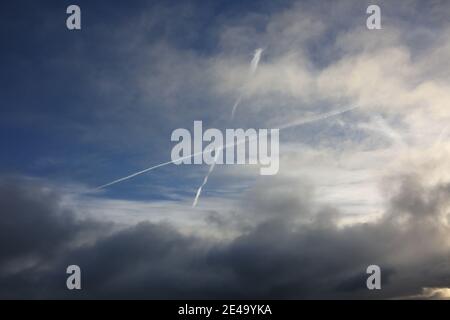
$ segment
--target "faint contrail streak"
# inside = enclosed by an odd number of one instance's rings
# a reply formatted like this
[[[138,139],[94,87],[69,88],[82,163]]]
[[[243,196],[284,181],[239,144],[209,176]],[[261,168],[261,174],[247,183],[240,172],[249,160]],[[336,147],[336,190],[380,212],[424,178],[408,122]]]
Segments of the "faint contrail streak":
[[[262,52],[265,50],[261,48],[259,48],[255,50],[253,58],[251,62],[250,68],[251,74],[254,74],[256,71],[258,67],[260,59],[261,59]]]
[[[256,71],[258,67],[261,57],[262,54],[264,50],[265,49],[259,48],[255,50],[253,57],[250,64],[250,76],[252,76]],[[242,99],[242,92],[240,95],[233,106],[231,114],[231,119],[234,119],[234,116],[237,109]]]
[[[376,123],[380,129],[383,134],[384,134],[394,141],[398,146],[402,147],[406,147],[407,145],[404,140],[402,136],[387,123],[382,117],[378,116],[374,118]]]
[[[106,184],[100,186],[94,189],[97,190],[102,189],[107,187],[118,183],[132,178],[152,170],[177,162],[182,160],[191,158],[197,155],[203,154],[205,152],[201,151],[203,152],[199,152],[170,161],[159,164],[143,170],[132,174],[122,178],[118,179]]]
[[[214,161],[210,167],[208,172],[206,176],[205,176],[202,184],[198,189],[192,206],[195,207],[201,194],[203,188],[206,184],[208,180],[209,176],[213,171],[217,161],[220,153],[221,153],[221,149],[216,149],[215,151],[216,153],[216,157],[215,155]]]
[[[308,118],[295,120],[285,124],[278,127],[280,130],[289,128],[317,121],[342,114],[358,108],[360,107],[351,107],[349,108],[342,109],[334,111],[333,111]]]
[[[231,114],[231,120],[234,119],[234,115],[236,110],[242,99],[242,95],[240,96],[238,97],[240,98],[238,98],[233,106]]]
[[[280,130],[287,129],[322,120],[326,119],[330,117],[339,115],[358,108],[360,107],[350,107],[352,108],[343,109],[314,116],[309,118],[291,122],[283,125],[277,126]],[[185,156],[172,161],[165,162],[151,167],[132,174],[122,178],[118,179],[106,184],[99,186],[93,190],[99,190],[107,187],[124,181],[153,170],[182,160],[187,159],[194,157],[198,155],[203,155],[205,151],[201,151],[196,153]],[[236,146],[246,142],[247,141],[253,141],[253,139],[242,139],[242,140],[224,145],[220,147],[216,148],[216,150],[221,150]],[[207,151],[210,152],[210,150]]]
[[[192,205],[194,208],[197,204],[203,188],[206,184],[210,175],[213,171],[216,164],[216,162],[218,158],[219,153],[216,149],[216,156],[213,163],[204,179],[202,184],[198,189]],[[259,48],[255,50],[253,57],[250,64],[250,76],[252,76],[256,71],[258,67],[261,57],[263,50],[262,48]],[[235,119],[234,118],[235,113],[242,99],[242,92],[241,94],[236,101],[232,109],[231,116],[231,120]]]

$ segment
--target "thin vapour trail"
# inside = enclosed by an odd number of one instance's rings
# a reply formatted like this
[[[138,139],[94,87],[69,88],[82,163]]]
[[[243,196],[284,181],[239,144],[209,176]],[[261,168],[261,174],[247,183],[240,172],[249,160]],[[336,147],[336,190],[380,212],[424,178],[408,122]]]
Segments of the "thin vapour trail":
[[[107,187],[121,182],[132,178],[142,174],[153,170],[176,162],[191,158],[198,155],[203,155],[204,151],[200,152],[199,152],[170,161],[159,164],[143,170],[132,174],[127,176],[113,181],[95,188],[95,190],[99,190]]]
[[[255,50],[253,57],[250,64],[250,76],[253,76],[257,69],[264,49],[260,48],[259,48]],[[242,98],[242,92],[240,95],[233,106],[231,114],[231,120],[233,120],[236,111],[241,102]]]
[[[221,152],[218,148],[214,151],[216,152],[216,157],[215,155],[214,161],[210,167],[208,172],[206,176],[204,178],[203,182],[199,188],[198,189],[192,205],[194,207],[196,206],[199,198],[201,194],[203,188],[206,184],[208,180],[209,176],[213,171],[216,164],[219,156]]]
[[[202,184],[201,185],[198,189],[192,205],[194,208],[197,204],[203,188],[206,184],[210,176],[214,170],[219,153],[216,149],[216,156],[214,161],[204,179]],[[251,61],[250,66],[250,77],[253,76],[257,69],[260,61],[263,50],[262,48],[259,48],[255,50],[254,55]],[[235,113],[242,99],[242,92],[241,94],[236,101],[232,109],[231,116],[231,120],[235,119],[234,118]]]
[[[251,74],[254,74],[258,68],[259,62],[261,58],[262,53],[264,50],[263,48],[259,48],[257,49],[256,49],[252,60],[250,66],[250,70]]]
[[[231,120],[235,119],[234,118],[234,117],[236,110],[240,103],[242,99],[242,94],[241,94],[233,106],[231,114]]]
[[[280,130],[290,128],[317,121],[342,114],[353,110],[358,108],[360,107],[352,107],[348,108],[337,110],[311,117],[312,118],[301,119],[295,120],[287,123],[278,127]]]
[[[186,159],[192,158],[198,155],[202,155],[207,151],[202,151],[179,158],[175,160],[170,161],[159,164],[140,171],[119,179],[113,181],[95,188],[94,190],[99,190],[132,178],[145,173],[164,166],[185,160]],[[215,159],[218,158],[219,153],[224,149],[231,147],[237,146],[248,141],[252,141],[256,139],[255,137],[255,138],[238,140],[238,141],[224,145],[220,146],[216,148],[217,152]]]
[[[127,180],[137,176],[153,170],[170,164],[194,157],[198,155],[203,155],[206,151],[202,151],[196,153],[185,156],[172,161],[165,162],[151,167],[132,174],[122,178],[118,179],[106,184],[99,186],[93,190],[98,190],[103,189],[107,187]],[[279,129],[282,130],[291,128],[314,122],[322,120],[348,112],[358,108],[359,107],[353,107],[351,108],[343,109],[336,111],[323,114],[319,115],[306,119],[295,121],[282,125],[278,126]],[[227,144],[217,148],[217,150],[222,150],[239,145],[248,141],[253,141],[255,138],[251,139],[243,139],[234,143]],[[207,151],[210,152],[210,150]]]

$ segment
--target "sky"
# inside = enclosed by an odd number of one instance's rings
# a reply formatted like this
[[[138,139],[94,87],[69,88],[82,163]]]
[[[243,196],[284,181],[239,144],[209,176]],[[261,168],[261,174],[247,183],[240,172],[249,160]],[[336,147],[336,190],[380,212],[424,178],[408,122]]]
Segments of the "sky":
[[[450,298],[450,145],[448,141],[450,113],[450,1],[218,1],[36,1],[3,1],[0,12],[0,113],[0,298],[57,299],[434,299]],[[280,131],[280,171],[274,176],[261,176],[258,165],[217,165],[211,173],[195,208],[191,204],[210,166],[170,164],[104,188],[96,188],[171,159],[171,133],[178,128],[193,129],[194,121],[203,121],[204,128],[280,128],[294,122],[306,122]],[[67,266],[76,264],[82,269],[82,290],[66,290]],[[81,30],[71,31],[66,28],[66,7],[76,3],[81,9]],[[381,30],[368,30],[366,8],[372,3],[381,6]],[[368,290],[366,269],[370,264],[381,267],[382,290]],[[257,68],[249,75],[252,58],[256,49],[263,49]],[[229,118],[236,101],[240,101],[232,122]]]

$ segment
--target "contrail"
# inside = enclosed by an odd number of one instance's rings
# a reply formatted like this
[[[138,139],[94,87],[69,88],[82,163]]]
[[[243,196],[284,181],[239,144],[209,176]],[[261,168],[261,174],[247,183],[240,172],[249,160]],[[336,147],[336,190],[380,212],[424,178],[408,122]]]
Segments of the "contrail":
[[[402,147],[406,147],[407,145],[404,140],[402,136],[395,130],[380,116],[376,116],[375,119],[376,124],[378,125],[380,129],[383,133],[384,134],[393,140],[398,146]]]
[[[203,155],[205,151],[201,151],[196,153],[185,156],[172,161],[165,162],[148,168],[140,171],[119,179],[113,181],[95,188],[94,190],[98,190],[103,189],[107,187],[124,181],[153,170],[167,165],[172,164],[181,160],[188,159],[194,157],[198,155]],[[343,109],[332,112],[322,114],[309,118],[291,122],[283,125],[277,126],[280,130],[284,129],[288,129],[294,127],[318,121],[323,120],[330,117],[339,115],[352,110],[359,108],[360,107],[353,107],[351,108]],[[244,139],[239,141],[224,145],[215,149],[219,150],[223,150],[233,146],[239,145],[250,140]],[[210,150],[207,151],[210,152]]]
[[[280,130],[298,126],[308,123],[309,123],[325,119],[331,117],[339,115],[353,110],[359,108],[357,105],[356,107],[352,107],[333,111],[308,118],[304,119],[304,118],[292,121],[278,127]]]
[[[253,58],[251,62],[250,68],[251,74],[254,74],[256,71],[257,70],[262,53],[264,50],[263,48],[259,48],[255,50]]]
[[[118,183],[132,178],[142,174],[167,165],[172,164],[181,160],[188,159],[193,157],[204,153],[203,151],[199,152],[170,161],[159,164],[143,170],[132,174],[127,176],[113,181],[95,188],[95,190],[99,190]]]
[[[210,167],[208,172],[204,179],[202,184],[198,189],[194,200],[192,206],[195,207],[201,194],[203,188],[206,184],[208,180],[209,176],[213,171],[217,161],[220,153],[221,153],[221,149],[216,149],[215,151],[216,153],[216,157],[215,155],[214,161]]]
[[[254,75],[258,67],[262,54],[264,50],[263,48],[259,48],[255,50],[253,57],[250,64],[250,76]],[[240,95],[233,106],[231,114],[231,121],[232,119],[233,121],[236,110],[240,103],[242,99],[242,92]]]
[[[242,99],[242,94],[241,94],[233,106],[231,114],[231,120],[235,119],[234,118],[235,112]]]
[[[219,154],[216,149],[216,156],[213,163],[204,179],[202,184],[198,189],[192,205],[194,207],[196,206],[199,198],[201,194],[203,188],[206,184],[208,180],[209,176],[213,171]],[[264,49],[260,48],[259,48],[255,50],[253,57],[250,64],[250,76],[252,76],[256,71],[258,67],[261,56]],[[234,118],[235,113],[242,99],[242,92],[241,94],[236,101],[232,109],[231,116],[231,120],[235,119]]]

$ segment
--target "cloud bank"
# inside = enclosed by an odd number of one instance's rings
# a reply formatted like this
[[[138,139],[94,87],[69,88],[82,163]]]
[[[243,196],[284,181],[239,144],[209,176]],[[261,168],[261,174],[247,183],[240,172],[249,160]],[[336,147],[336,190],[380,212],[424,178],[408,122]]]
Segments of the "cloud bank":
[[[449,286],[449,220],[450,184],[444,183],[425,188],[420,177],[411,175],[390,182],[386,187],[397,191],[389,197],[384,217],[372,222],[342,226],[338,226],[339,213],[335,209],[315,205],[308,193],[296,193],[304,187],[293,181],[280,181],[271,185],[270,192],[262,186],[249,192],[247,206],[256,209],[252,212],[244,207],[239,208],[234,223],[244,226],[232,239],[217,239],[181,232],[168,223],[143,222],[119,227],[108,221],[81,219],[78,213],[62,204],[60,195],[48,186],[22,179],[1,179],[0,198],[2,210],[0,272],[0,297],[5,298],[257,298],[263,299],[298,298],[390,298],[415,296],[424,288]],[[65,268],[71,264],[79,264],[83,273],[83,291],[70,293],[65,287]],[[383,271],[383,290],[371,293],[365,286],[365,268],[371,264],[379,264]],[[211,226],[218,224],[224,229],[230,225],[223,214],[217,219],[219,212],[210,212],[207,221]],[[244,218],[258,215],[249,225]],[[284,192],[288,185],[291,192]]]

